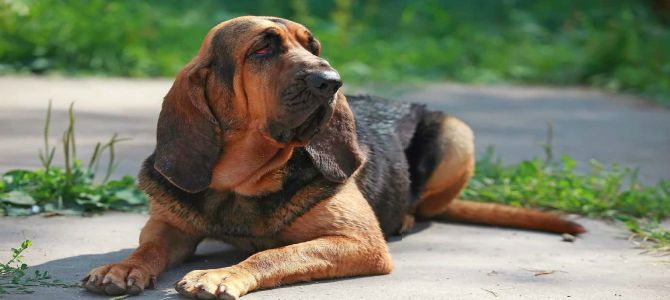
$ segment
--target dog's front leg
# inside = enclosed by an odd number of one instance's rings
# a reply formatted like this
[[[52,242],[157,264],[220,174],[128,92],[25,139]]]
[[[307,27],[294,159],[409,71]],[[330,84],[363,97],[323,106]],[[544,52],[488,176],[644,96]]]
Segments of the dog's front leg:
[[[176,288],[181,294],[198,299],[235,299],[253,290],[276,287],[280,285],[313,280],[315,279],[367,275],[387,274],[393,269],[386,247],[376,247],[368,244],[364,241],[359,241],[346,237],[331,236],[280,248],[263,251],[256,254],[239,264],[226,268],[192,271],[176,284]]]
[[[176,284],[177,291],[186,296],[202,299],[235,299],[249,292],[259,289],[276,287],[280,285],[317,279],[365,275],[389,274],[393,267],[388,248],[373,212],[358,190],[351,184],[337,195],[320,203],[290,225],[282,234],[283,238],[296,244],[259,252],[240,263],[226,268],[192,271]]]
[[[155,287],[157,276],[168,267],[181,261],[189,255],[193,253],[201,238],[177,228],[159,217],[152,216],[142,230],[140,236],[140,246],[123,261],[94,268],[83,280],[85,288],[92,292],[111,295],[130,294],[138,294],[145,288]]]

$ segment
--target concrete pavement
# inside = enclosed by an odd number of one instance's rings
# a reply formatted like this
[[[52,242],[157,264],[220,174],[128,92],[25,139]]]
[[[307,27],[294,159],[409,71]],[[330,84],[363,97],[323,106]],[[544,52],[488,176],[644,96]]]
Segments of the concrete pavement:
[[[666,258],[643,255],[626,238],[626,231],[619,227],[592,220],[579,220],[589,229],[588,233],[574,243],[562,242],[558,235],[457,224],[420,223],[416,233],[391,241],[390,246],[395,263],[395,270],[391,275],[331,280],[283,287],[251,293],[243,299],[438,299],[666,299],[670,288],[670,264]],[[147,217],[135,214],[107,213],[101,216],[87,218],[75,217],[58,217],[0,218],[0,257],[8,257],[8,248],[17,246],[23,238],[32,239],[33,245],[25,255],[28,263],[38,269],[48,271],[56,278],[69,282],[76,282],[95,266],[121,260],[136,246],[139,232]],[[197,256],[188,263],[161,276],[158,289],[145,291],[141,299],[180,299],[170,285],[191,270],[224,267],[238,262],[249,255],[216,242],[207,242],[199,247]],[[109,297],[95,296],[76,288],[38,288],[35,294],[23,296],[12,295],[7,299],[104,299]]]
[[[626,238],[628,232],[620,226],[592,220],[581,220],[590,232],[573,243],[561,242],[558,235],[456,224],[430,223],[419,224],[416,233],[390,243],[397,269],[392,275],[326,281],[257,292],[243,299],[533,299],[665,299],[670,293],[670,266],[667,259],[642,254]],[[444,83],[404,94],[403,99],[425,102],[434,108],[446,110],[469,123],[475,129],[479,153],[492,144],[507,163],[543,154],[539,144],[544,143],[547,121],[553,121],[556,130],[555,152],[567,153],[583,162],[594,157],[608,164],[615,161],[640,168],[643,180],[650,182],[670,177],[670,111],[647,105],[635,98],[579,89],[496,87],[471,87]],[[117,155],[122,158],[117,174],[135,174],[142,159],[152,151],[155,138],[155,125],[162,98],[171,85],[171,80],[85,79],[55,79],[28,77],[2,77],[0,84],[0,173],[12,168],[31,168],[39,166],[37,150],[42,144],[41,130],[47,101],[51,98],[54,102],[52,141],[56,142],[65,126],[67,105],[74,100],[77,113],[77,139],[80,158],[86,158],[96,141],[105,140],[115,132],[133,139],[119,145]],[[121,259],[136,246],[138,234],[147,216],[135,214],[108,213],[97,217],[58,217],[0,218],[0,258],[8,257],[10,247],[15,247],[25,238],[32,239],[34,245],[26,254],[26,262],[65,281],[73,281],[81,277],[92,267]],[[249,254],[233,250],[224,245],[212,242],[200,246],[198,258],[160,277],[158,289],[144,293],[146,299],[177,299],[169,285],[191,269],[226,266],[238,262]],[[23,299],[104,299],[74,289],[39,288],[35,295],[7,297]],[[61,161],[59,148],[56,161]]]

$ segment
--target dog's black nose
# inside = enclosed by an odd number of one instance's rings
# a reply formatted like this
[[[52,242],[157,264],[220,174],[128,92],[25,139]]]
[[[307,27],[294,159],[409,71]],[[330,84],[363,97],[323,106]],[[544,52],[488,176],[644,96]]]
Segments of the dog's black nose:
[[[333,96],[342,85],[341,79],[339,75],[336,71],[332,70],[322,71],[312,73],[306,76],[305,80],[307,85],[312,92],[316,95],[329,98]]]

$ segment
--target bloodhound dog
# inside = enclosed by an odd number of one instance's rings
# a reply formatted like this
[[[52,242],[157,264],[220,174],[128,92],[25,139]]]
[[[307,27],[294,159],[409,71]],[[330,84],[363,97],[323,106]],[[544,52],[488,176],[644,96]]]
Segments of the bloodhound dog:
[[[174,285],[183,296],[202,299],[234,299],[253,291],[291,283],[338,277],[387,274],[394,269],[385,238],[410,231],[416,217],[424,219],[448,217],[453,220],[563,233],[580,233],[585,230],[579,225],[549,213],[500,205],[455,200],[473,175],[475,158],[472,130],[460,120],[441,112],[431,111],[421,105],[389,101],[371,96],[345,96],[340,90],[342,82],[337,72],[320,56],[321,44],[303,25],[273,17],[240,17],[219,24],[208,33],[197,56],[180,72],[164,100],[157,127],[157,143],[154,153],[145,160],[139,175],[140,185],[151,199],[151,215],[140,235],[138,248],[125,260],[93,269],[84,280],[85,288],[92,292],[111,295],[136,294],[154,286],[160,273],[187,258],[204,238],[218,239],[255,253],[238,264],[217,269],[191,271]]]

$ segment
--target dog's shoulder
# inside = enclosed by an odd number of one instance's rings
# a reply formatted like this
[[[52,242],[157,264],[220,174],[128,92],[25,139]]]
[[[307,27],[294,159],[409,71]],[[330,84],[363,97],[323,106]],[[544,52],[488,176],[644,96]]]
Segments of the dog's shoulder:
[[[388,236],[397,233],[402,224],[404,216],[415,199],[411,193],[410,184],[409,167],[405,152],[413,137],[418,124],[425,113],[426,109],[424,105],[390,100],[375,96],[367,95],[346,96],[355,117],[359,142],[369,159],[356,176],[357,183],[359,188],[374,210],[384,234]]]
[[[404,148],[408,145],[416,129],[416,125],[426,110],[426,105],[387,99],[378,96],[368,95],[347,95],[347,99],[356,119],[357,126],[371,134],[397,138]]]

